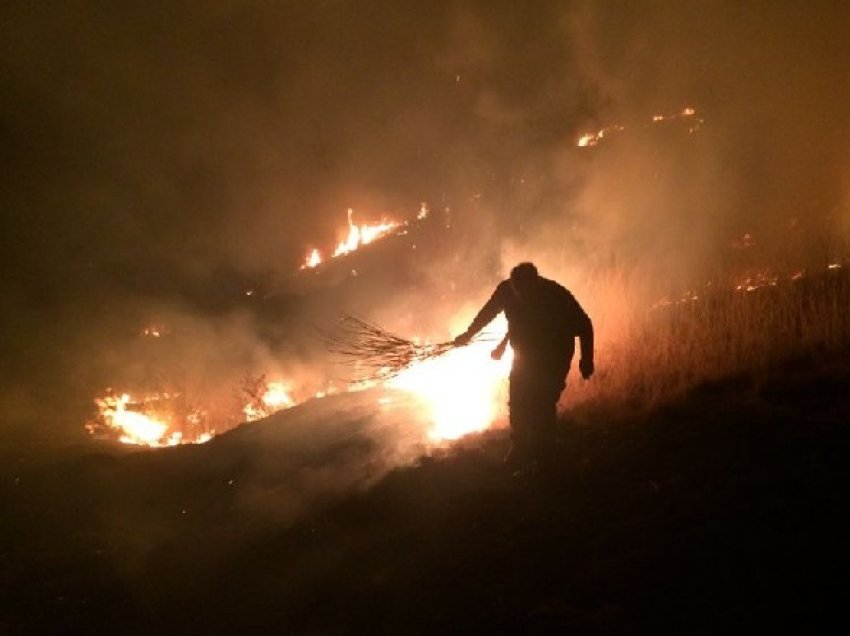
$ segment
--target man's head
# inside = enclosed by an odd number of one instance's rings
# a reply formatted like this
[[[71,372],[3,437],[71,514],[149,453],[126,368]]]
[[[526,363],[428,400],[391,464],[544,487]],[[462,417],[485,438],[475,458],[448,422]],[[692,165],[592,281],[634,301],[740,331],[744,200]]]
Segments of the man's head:
[[[510,276],[510,285],[515,294],[520,297],[527,295],[537,284],[539,279],[538,271],[535,265],[530,262],[522,262],[514,267],[511,271]]]

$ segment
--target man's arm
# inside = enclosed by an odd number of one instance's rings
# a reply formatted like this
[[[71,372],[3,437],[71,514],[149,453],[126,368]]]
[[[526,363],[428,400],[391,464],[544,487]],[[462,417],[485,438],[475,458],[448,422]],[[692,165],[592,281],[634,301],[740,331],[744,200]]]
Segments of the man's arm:
[[[579,363],[579,369],[583,379],[587,380],[594,374],[594,335],[592,323],[590,319],[585,312],[581,309],[581,318],[579,322],[579,327],[578,336],[580,340],[580,349],[581,357]]]
[[[580,338],[580,354],[579,369],[584,380],[588,379],[594,374],[594,334],[592,321],[572,294],[564,289],[566,293],[562,296],[565,302],[565,307],[572,332]]]
[[[502,282],[494,291],[490,298],[485,304],[475,317],[466,331],[455,338],[454,343],[459,346],[466,345],[475,335],[495,318],[504,308],[504,291],[506,283]]]

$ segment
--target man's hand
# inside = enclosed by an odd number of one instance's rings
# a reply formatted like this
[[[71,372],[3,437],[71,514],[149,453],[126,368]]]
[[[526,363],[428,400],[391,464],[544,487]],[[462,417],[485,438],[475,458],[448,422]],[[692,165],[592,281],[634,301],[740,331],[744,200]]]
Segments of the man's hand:
[[[467,332],[464,332],[456,337],[452,343],[456,346],[464,346],[468,344],[472,338],[472,335]]]
[[[584,380],[588,380],[593,375],[594,371],[594,364],[592,360],[582,359],[579,363],[579,368],[581,375]]]

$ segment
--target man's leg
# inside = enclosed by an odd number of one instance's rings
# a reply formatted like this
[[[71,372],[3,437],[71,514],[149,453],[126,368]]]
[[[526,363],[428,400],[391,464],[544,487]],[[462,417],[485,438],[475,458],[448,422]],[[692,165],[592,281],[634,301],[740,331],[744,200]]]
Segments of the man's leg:
[[[553,457],[554,446],[557,430],[557,403],[565,385],[566,369],[557,366],[554,370],[542,368],[533,392],[532,451],[537,460],[547,460]]]
[[[533,458],[534,430],[534,420],[536,416],[534,410],[535,402],[533,394],[533,383],[528,373],[518,369],[513,369],[510,376],[509,393],[509,419],[512,445],[507,459],[514,465],[523,465]]]

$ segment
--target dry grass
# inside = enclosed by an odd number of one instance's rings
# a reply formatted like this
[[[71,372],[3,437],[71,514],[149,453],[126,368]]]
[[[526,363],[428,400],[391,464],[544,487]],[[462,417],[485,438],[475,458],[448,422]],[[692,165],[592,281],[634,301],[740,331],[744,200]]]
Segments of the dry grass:
[[[703,292],[697,299],[658,305],[658,297],[620,271],[596,278],[588,288],[595,288],[593,315],[597,334],[597,376],[593,382],[572,385],[568,400],[571,406],[602,401],[651,407],[677,396],[698,384],[745,372],[755,372],[781,360],[815,351],[838,350],[850,344],[850,279],[843,270],[828,271],[794,280],[787,279],[749,291],[735,291],[733,286]]]

